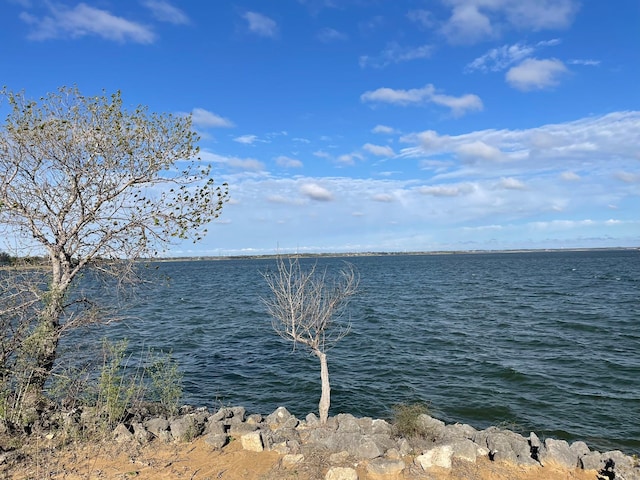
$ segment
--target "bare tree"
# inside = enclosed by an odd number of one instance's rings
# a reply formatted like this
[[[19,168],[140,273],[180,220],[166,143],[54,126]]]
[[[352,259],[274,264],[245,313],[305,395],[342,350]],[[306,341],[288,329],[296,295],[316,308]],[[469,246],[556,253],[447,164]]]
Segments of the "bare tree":
[[[278,257],[277,272],[263,274],[273,296],[263,300],[272,319],[272,326],[281,337],[291,341],[296,345],[301,343],[320,359],[321,371],[321,396],[319,404],[320,423],[326,423],[330,404],[330,385],[326,351],[350,331],[350,321],[340,322],[352,296],[356,294],[360,278],[352,264],[346,263],[337,277],[328,278],[326,270],[318,271],[316,263],[306,271],[301,266],[297,256],[286,260]]]
[[[198,157],[197,136],[193,130],[190,116],[150,113],[143,106],[129,111],[123,107],[120,91],[108,96],[84,96],[75,88],[64,87],[35,101],[5,88],[0,91],[0,103],[7,101],[9,113],[0,129],[0,232],[25,252],[35,251],[49,258],[46,279],[37,280],[37,290],[28,289],[32,295],[17,297],[3,294],[1,299],[13,301],[0,306],[1,323],[13,325],[29,311],[32,321],[27,333],[21,330],[8,345],[30,366],[29,381],[31,394],[41,392],[53,368],[59,339],[64,331],[89,322],[100,322],[103,318],[80,307],[90,305],[90,299],[69,296],[70,290],[81,274],[89,269],[111,276],[121,283],[136,280],[135,259],[155,256],[176,239],[200,240],[206,232],[206,225],[220,214],[228,193],[226,184],[216,187],[210,175],[210,166],[203,164]],[[19,312],[20,318],[11,319],[12,312]]]

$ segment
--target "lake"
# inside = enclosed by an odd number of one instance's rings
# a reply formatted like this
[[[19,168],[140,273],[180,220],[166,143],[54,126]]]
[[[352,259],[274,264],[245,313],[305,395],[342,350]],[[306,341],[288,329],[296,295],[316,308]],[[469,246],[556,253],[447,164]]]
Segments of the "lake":
[[[343,413],[389,419],[393,404],[427,402],[432,415],[448,422],[467,423],[479,429],[498,424],[527,435],[530,430],[541,436],[586,441],[592,448],[640,453],[640,250],[595,251],[362,256],[346,258],[303,259],[301,263],[337,272],[345,259],[355,265],[361,277],[360,292],[350,304],[351,332],[328,352],[332,390],[331,415]],[[128,339],[132,352],[150,348],[172,352],[184,374],[184,403],[200,406],[243,405],[250,413],[269,413],[282,404],[300,418],[316,410],[320,394],[319,361],[302,348],[296,348],[275,334],[260,298],[270,295],[262,273],[275,268],[275,259],[231,259],[211,261],[158,262],[157,270],[171,279],[143,292],[126,312],[128,320],[96,330],[89,335]],[[65,345],[82,343],[72,336]]]

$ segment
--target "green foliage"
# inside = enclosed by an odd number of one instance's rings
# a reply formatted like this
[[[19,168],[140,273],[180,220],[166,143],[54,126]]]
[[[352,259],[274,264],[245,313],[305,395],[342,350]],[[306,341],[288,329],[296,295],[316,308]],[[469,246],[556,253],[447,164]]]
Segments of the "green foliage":
[[[392,406],[393,414],[393,418],[392,422],[394,426],[397,435],[407,438],[418,437],[427,434],[424,430],[419,421],[420,414],[428,414],[428,408],[426,404],[422,403],[413,403],[411,404],[400,404]]]
[[[97,385],[97,395],[96,406],[102,417],[107,428],[112,428],[124,419],[128,409],[141,401],[144,393],[143,374],[137,367],[132,373],[126,374],[131,356],[125,354],[128,343],[126,339],[115,343],[110,342],[104,338],[103,343],[103,363]]]
[[[159,402],[163,409],[170,415],[175,415],[178,411],[183,392],[182,384],[183,376],[178,367],[170,352],[166,353],[161,352],[157,353],[150,349],[149,354],[151,363],[147,370],[149,376],[151,381],[151,398],[155,401]]]

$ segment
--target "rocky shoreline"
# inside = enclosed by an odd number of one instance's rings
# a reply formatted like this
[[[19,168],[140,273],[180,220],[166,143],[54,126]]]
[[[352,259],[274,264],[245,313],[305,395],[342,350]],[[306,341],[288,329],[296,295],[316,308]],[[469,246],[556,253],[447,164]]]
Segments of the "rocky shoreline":
[[[137,412],[113,430],[112,439],[119,443],[135,442],[142,445],[152,442],[184,442],[201,438],[214,450],[221,449],[232,441],[239,441],[244,450],[255,452],[274,451],[282,456],[282,465],[303,464],[307,456],[320,452],[332,459],[331,463],[340,465],[329,469],[324,477],[328,480],[351,480],[359,478],[354,465],[365,465],[367,474],[384,478],[398,477],[413,478],[433,468],[450,469],[453,461],[475,462],[482,458],[497,462],[541,468],[540,478],[544,478],[544,468],[548,466],[595,471],[596,478],[611,480],[640,480],[640,463],[636,457],[629,456],[620,451],[597,452],[592,450],[582,441],[570,443],[550,438],[542,440],[533,432],[527,437],[511,431],[495,427],[479,430],[465,424],[447,424],[426,414],[418,415],[416,422],[421,433],[410,438],[399,436],[393,425],[382,419],[358,418],[346,413],[330,417],[326,425],[322,425],[313,413],[301,421],[281,406],[269,415],[248,414],[243,407],[224,407],[214,413],[205,408],[183,407],[178,415],[170,418],[143,410]],[[87,422],[95,421],[90,410],[84,411],[78,409],[60,415],[57,428],[63,427],[67,433],[85,428]],[[11,461],[17,451],[0,451],[0,465]]]

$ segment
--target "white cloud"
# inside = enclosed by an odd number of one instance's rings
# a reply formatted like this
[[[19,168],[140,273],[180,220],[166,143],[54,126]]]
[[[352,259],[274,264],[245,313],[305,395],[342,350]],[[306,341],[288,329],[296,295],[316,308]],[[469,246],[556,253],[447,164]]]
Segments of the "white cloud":
[[[573,59],[568,61],[567,62],[567,63],[572,65],[591,66],[599,66],[602,62],[598,60],[588,59]]]
[[[324,43],[328,43],[336,41],[343,41],[348,39],[348,36],[344,33],[329,27],[325,27],[318,32],[317,35],[318,40]]]
[[[544,89],[558,85],[562,76],[568,73],[568,69],[560,60],[554,59],[550,59],[540,60],[531,58],[525,60],[519,65],[511,68],[506,74],[506,81],[512,87],[522,91],[526,91]]]
[[[328,159],[329,159],[333,158],[331,154],[322,150],[318,150],[318,151],[313,152],[313,155],[319,158]]]
[[[579,7],[578,0],[444,0],[451,8],[451,15],[442,27],[441,31],[451,44],[471,44],[500,36],[507,29],[514,29],[528,31],[538,31],[546,29],[559,29],[569,27]]]
[[[189,24],[190,22],[189,18],[183,11],[167,2],[162,0],[144,0],[143,5],[150,9],[155,18],[160,21],[176,24]]]
[[[228,119],[206,110],[201,108],[194,108],[192,111],[192,119],[194,126],[204,128],[235,127],[234,123]]]
[[[422,9],[416,9],[408,12],[406,16],[410,20],[418,24],[423,27],[427,28],[431,28],[435,24],[435,20],[432,13],[430,11]]]
[[[451,16],[442,29],[442,33],[446,36],[450,43],[457,44],[470,44],[475,43],[481,40],[495,36],[494,29],[489,18],[486,14],[480,12],[477,5],[475,5],[471,2],[458,1],[454,7]]]
[[[244,144],[250,145],[258,141],[258,137],[255,135],[250,134],[246,134],[234,138],[233,140],[236,142]]]
[[[122,43],[129,41],[145,44],[154,43],[156,36],[153,31],[147,26],[113,15],[109,11],[92,7],[84,3],[80,3],[73,8],[53,3],[47,3],[50,15],[39,18],[31,14],[24,12],[20,14],[20,18],[33,27],[28,37],[34,40],[42,40],[67,37],[78,38],[90,35],[97,36],[105,39]]]
[[[436,93],[436,89],[431,83],[422,88],[405,90],[399,89],[393,89],[385,87],[363,93],[360,98],[362,102],[383,103],[388,103],[402,106],[415,105],[422,105],[428,103],[433,103],[450,108],[452,112],[455,116],[459,116],[471,111],[483,110],[483,105],[481,100],[477,95],[467,94],[457,97]]]
[[[309,198],[313,200],[320,201],[330,201],[334,199],[333,195],[330,191],[316,183],[307,183],[300,186],[300,193]]]
[[[376,125],[371,131],[373,132],[371,133],[384,134],[392,134],[397,133],[395,129],[391,127],[383,125]]]
[[[235,169],[246,171],[263,171],[265,168],[264,164],[258,160],[250,158],[244,159],[236,157],[228,157],[225,164]]]
[[[200,155],[203,161],[216,163],[227,166],[232,169],[247,172],[260,172],[264,171],[265,167],[264,163],[256,159],[250,158],[241,158],[233,156],[226,156],[217,154],[206,150],[201,150]]]
[[[303,164],[300,160],[292,158],[285,156],[280,156],[276,158],[276,163],[280,166],[286,168],[302,168]]]
[[[421,194],[437,197],[456,197],[468,194],[472,192],[477,188],[473,185],[468,183],[463,184],[445,185],[441,185],[425,186],[418,189]]]
[[[473,142],[463,144],[456,148],[456,152],[459,156],[461,158],[466,161],[471,162],[478,160],[497,161],[503,160],[504,156],[498,147],[486,144],[482,141],[475,141]]]
[[[579,175],[572,171],[561,172],[563,173],[560,176],[561,179],[565,181],[569,181],[571,182],[578,181],[582,178]]]
[[[403,47],[394,42],[390,42],[379,54],[374,56],[364,55],[359,58],[359,64],[362,68],[366,67],[382,68],[392,64],[414,60],[427,58],[431,56],[433,49],[432,45],[424,45],[416,47]]]
[[[395,156],[395,153],[391,147],[372,144],[370,143],[365,143],[362,148],[366,151],[376,156],[391,157]]]
[[[526,190],[527,188],[525,184],[521,181],[515,178],[511,177],[504,178],[503,176],[500,180],[497,186],[500,188],[510,190]]]
[[[272,19],[260,13],[248,11],[242,16],[248,23],[248,27],[251,32],[264,37],[274,37],[277,33],[277,23]]]
[[[377,193],[379,194],[374,194],[371,198],[373,201],[385,203],[391,203],[395,201],[396,200],[394,196],[390,194],[386,193]]]
[[[631,184],[640,183],[640,173],[635,173],[623,171],[622,171],[615,173],[614,177],[623,182]]]
[[[344,165],[354,165],[356,160],[363,160],[364,158],[361,154],[357,152],[352,153],[339,155],[336,159],[337,163]]]
[[[512,45],[504,45],[498,48],[491,49],[483,55],[475,59],[466,66],[465,71],[471,71],[477,70],[486,71],[499,71],[504,69],[513,64],[521,61],[528,57],[535,51],[535,47],[520,43]]]

